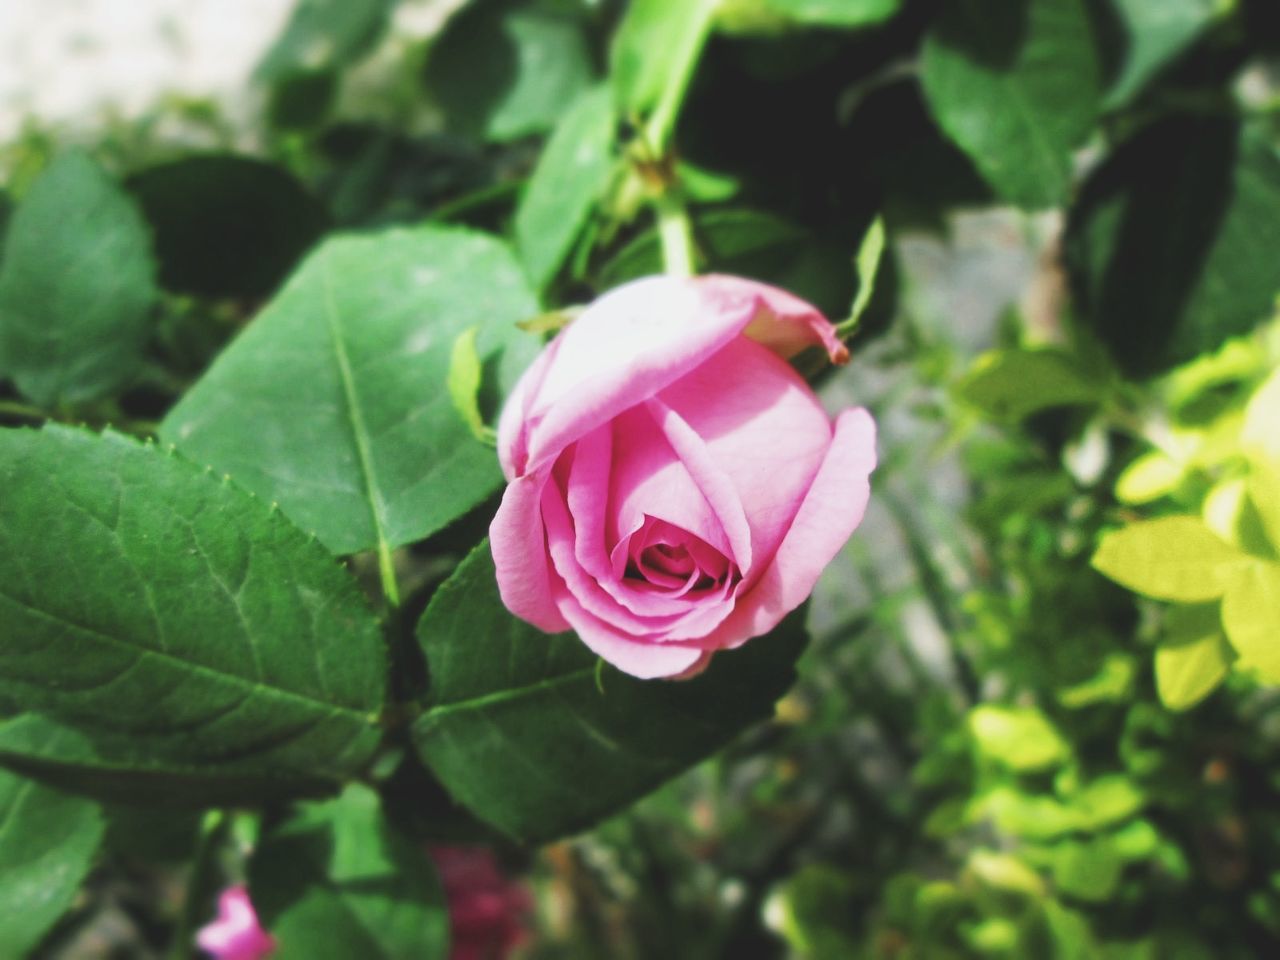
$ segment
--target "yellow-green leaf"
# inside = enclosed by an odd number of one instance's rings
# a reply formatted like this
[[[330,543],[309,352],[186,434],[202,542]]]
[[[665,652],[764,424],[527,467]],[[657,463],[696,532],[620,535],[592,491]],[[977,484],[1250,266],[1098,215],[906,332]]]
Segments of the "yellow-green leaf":
[[[1033,708],[1006,707],[982,704],[969,714],[969,725],[979,750],[989,759],[1020,772],[1034,771],[1057,765],[1067,758],[1070,748],[1041,712]]]
[[[479,409],[478,397],[481,384],[482,368],[477,346],[478,327],[473,326],[463,331],[454,339],[446,382],[451,400],[456,410],[478,441],[493,444],[495,434],[485,424]]]
[[[1016,421],[1046,407],[1095,404],[1101,397],[1102,386],[1067,352],[1050,348],[996,350],[980,356],[957,386],[955,391],[963,400],[995,419]]]
[[[1280,684],[1280,565],[1255,559],[1234,572],[1230,579],[1222,605],[1222,619],[1228,638],[1239,656],[1241,668],[1256,670],[1263,681]]]
[[[1179,711],[1189,708],[1202,700],[1222,682],[1230,666],[1231,652],[1218,628],[1209,633],[1188,642],[1165,644],[1158,648],[1155,655],[1155,675],[1157,692],[1163,704],[1169,709]]]
[[[1223,594],[1228,577],[1250,559],[1214,534],[1199,517],[1175,516],[1132,524],[1104,536],[1092,560],[1095,569],[1129,589],[1153,598],[1185,602],[1201,602],[1215,599]]]
[[[1154,501],[1173,492],[1181,481],[1186,468],[1163,453],[1157,450],[1146,453],[1130,463],[1117,479],[1115,490],[1117,499],[1122,503],[1138,505]]]

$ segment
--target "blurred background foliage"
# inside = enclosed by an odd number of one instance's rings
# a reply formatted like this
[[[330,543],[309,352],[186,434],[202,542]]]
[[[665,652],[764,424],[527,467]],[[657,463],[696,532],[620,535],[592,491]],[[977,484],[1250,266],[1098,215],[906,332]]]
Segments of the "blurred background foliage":
[[[883,215],[890,243],[846,371],[822,378],[827,401],[870,405],[882,427],[882,461],[867,522],[824,578],[810,606],[811,645],[774,719],[601,827],[540,850],[511,848],[449,807],[397,816],[410,835],[490,841],[534,889],[539,909],[526,957],[1221,958],[1272,956],[1280,942],[1280,700],[1270,684],[1280,680],[1280,392],[1274,371],[1280,358],[1280,8],[1271,0],[992,0],[984,5],[913,0],[731,0],[705,9],[710,33],[672,132],[674,170],[690,206],[702,269],[745,274],[790,288],[842,319],[859,283],[851,261],[873,216]],[[548,310],[661,267],[660,246],[645,206],[649,157],[635,156],[637,116],[615,114],[608,76],[644,105],[653,73],[679,69],[675,37],[615,0],[473,0],[469,3],[300,0],[228,98],[166,90],[137,110],[51,119],[35,111],[0,144],[0,226],[44,188],[54,201],[78,192],[133,206],[159,266],[120,309],[147,318],[119,348],[133,355],[65,390],[0,341],[0,418],[15,425],[55,417],[148,432],[322,235],[423,222],[465,224],[511,237]],[[43,949],[51,956],[156,956],[175,919],[179,861],[191,851],[193,820],[120,811],[110,817],[104,856]],[[401,559],[420,604],[485,527],[491,502]],[[1195,568],[1167,577],[1180,549],[1197,542]],[[28,256],[11,229],[0,264]]]

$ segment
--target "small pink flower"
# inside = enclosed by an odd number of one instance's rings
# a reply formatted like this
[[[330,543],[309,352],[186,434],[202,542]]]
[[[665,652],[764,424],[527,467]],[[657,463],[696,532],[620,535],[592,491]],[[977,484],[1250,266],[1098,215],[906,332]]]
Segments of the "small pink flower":
[[[219,897],[217,917],[197,932],[196,941],[198,946],[217,960],[263,960],[273,952],[276,946],[274,939],[261,928],[245,887],[233,886],[223,891]]]
[[[807,598],[819,576],[861,521],[869,496],[869,476],[876,464],[874,421],[864,408],[845,409],[833,421],[786,359],[809,346],[822,347],[837,364],[849,356],[831,324],[811,305],[782,290],[734,276],[651,277],[633,281],[597,299],[552,341],[521,378],[500,417],[497,451],[509,485],[489,531],[501,597],[513,614],[550,633],[572,629],[591,650],[623,671],[641,678],[691,676],[705,667],[713,654],[766,633]]]
[[[532,900],[527,890],[503,876],[492,854],[486,848],[434,847],[431,852],[444,888],[450,914],[451,946],[449,960],[503,960],[511,950],[528,937],[523,918],[532,910]]]

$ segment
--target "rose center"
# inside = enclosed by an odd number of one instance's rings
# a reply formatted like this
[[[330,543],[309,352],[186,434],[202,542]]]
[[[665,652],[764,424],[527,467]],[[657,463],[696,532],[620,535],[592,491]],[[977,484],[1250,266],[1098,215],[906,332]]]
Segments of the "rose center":
[[[632,537],[627,549],[626,578],[667,593],[682,595],[692,591],[709,589],[723,584],[736,574],[736,569],[720,552],[697,536],[663,521],[648,517],[643,528]]]

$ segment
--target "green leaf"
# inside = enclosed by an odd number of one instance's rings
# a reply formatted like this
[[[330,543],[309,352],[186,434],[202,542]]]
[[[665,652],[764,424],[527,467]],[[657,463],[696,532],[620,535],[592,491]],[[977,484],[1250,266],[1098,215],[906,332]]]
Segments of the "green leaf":
[[[1128,102],[1163,68],[1180,55],[1224,11],[1224,4],[1218,0],[1111,0],[1123,24],[1127,45],[1122,69],[1107,93],[1106,104],[1108,108],[1118,107]]]
[[[631,0],[615,33],[610,52],[611,79],[619,112],[632,121],[648,121],[646,130],[649,149],[661,155],[673,131],[681,103],[709,33],[716,12],[717,0]]]
[[[429,50],[426,68],[426,85],[443,109],[448,127],[463,136],[503,143],[552,129],[567,107],[594,83],[592,56],[582,24],[577,18],[534,6],[492,2],[473,4],[451,19]]]
[[[1240,441],[1251,467],[1248,482],[1249,497],[1274,552],[1280,553],[1280,428],[1280,368],[1272,373],[1259,389],[1252,395],[1247,406]]]
[[[968,725],[978,751],[987,759],[1018,772],[1031,772],[1060,765],[1070,755],[1070,747],[1043,714],[1035,708],[1011,707],[986,704],[972,709],[968,719]]]
[[[1280,248],[1280,157],[1264,136],[1246,133],[1230,118],[1177,115],[1149,125],[1123,145],[1090,175],[1073,206],[1064,242],[1064,252],[1080,314],[1129,374],[1146,376],[1218,349],[1227,339],[1246,333],[1272,313],[1276,288],[1275,263],[1268,251]]]
[[[1109,703],[1126,702],[1131,698],[1136,668],[1132,657],[1123,653],[1113,653],[1106,657],[1095,675],[1079,683],[1067,686],[1060,686],[1057,692],[1057,702],[1070,709],[1079,709],[1099,703]]]
[[[1280,683],[1280,565],[1259,560],[1253,560],[1235,569],[1230,576],[1222,606],[1222,620],[1227,636],[1239,657],[1238,667],[1254,671],[1267,683]]]
[[[1057,839],[1082,827],[1082,815],[1079,811],[1049,796],[1041,794],[1027,794],[1005,785],[993,788],[984,795],[975,799],[969,810],[970,822],[983,818],[989,818],[1001,832],[1025,839],[1042,842]]]
[[[1128,589],[1156,599],[1192,603],[1213,600],[1223,595],[1228,578],[1240,566],[1248,563],[1248,557],[1220,539],[1196,516],[1175,516],[1135,523],[1104,535],[1091,561],[1095,569]]]
[[[1007,200],[1026,208],[1042,208],[1063,202],[1071,185],[1071,151],[1087,136],[1099,109],[1100,68],[1084,0],[957,0],[945,5],[926,38],[922,53],[922,84],[939,127],[967,153],[987,181]]]
[[[0,266],[0,373],[9,375],[22,393],[43,407],[93,400],[124,387],[133,375],[151,329],[150,313],[156,294],[148,228],[130,199],[97,165],[80,153],[68,152],[57,158],[36,182],[13,215],[7,231],[4,262]]]
[[[1266,558],[1275,558],[1277,554],[1266,532],[1264,515],[1257,509],[1256,503],[1271,501],[1269,496],[1258,497],[1260,479],[1265,484],[1265,476],[1258,470],[1245,477],[1232,477],[1217,482],[1205,497],[1201,512],[1205,523],[1220,538],[1243,552]]]
[[[563,116],[541,155],[516,211],[514,225],[517,249],[536,288],[543,289],[556,274],[606,187],[616,162],[614,151],[614,116],[611,96],[608,88],[600,87],[582,94]]]
[[[38,944],[43,935],[69,907],[99,848],[105,826],[99,807],[92,802],[61,793],[10,773],[0,771],[0,874],[5,878],[0,887],[0,942],[6,957],[22,957]]]
[[[255,78],[270,83],[285,81],[304,75],[328,71],[354,63],[366,54],[381,36],[389,19],[394,0],[299,0],[284,31],[256,68]]]
[[[263,503],[176,457],[111,433],[102,437],[52,426],[42,431],[0,430],[0,688],[0,696],[16,710],[32,712],[0,724],[0,760],[78,787],[131,782],[157,795],[180,794],[202,800],[318,789],[349,776],[367,763],[379,739],[375,724],[382,699],[386,663],[377,623],[352,580],[320,548]]]
[[[1101,400],[1105,387],[1081,367],[1075,355],[1053,348],[992,350],[980,356],[956,387],[957,396],[993,419],[1016,422],[1042,409],[1057,406],[1096,404]]]
[[[1140,505],[1155,501],[1174,492],[1182,481],[1187,471],[1185,465],[1177,463],[1162,451],[1153,450],[1138,457],[1127,466],[1117,479],[1115,487],[1116,498],[1123,504]]]
[[[1098,903],[1105,901],[1113,895],[1118,885],[1124,863],[1107,837],[1100,837],[1087,842],[1065,841],[1055,847],[1053,865],[1053,880],[1060,892],[1084,901]]]
[[[858,283],[857,292],[848,317],[836,326],[841,337],[847,336],[855,331],[862,316],[871,300],[885,247],[885,228],[883,218],[878,215],[867,229],[860,244],[854,262]]]
[[[508,390],[539,348],[536,339],[516,329],[515,322],[539,312],[518,264],[504,245],[485,235],[455,228],[429,227],[336,238],[325,242],[165,419],[159,433],[194,461],[211,464],[262,497],[278,502],[285,513],[338,554],[412,542],[431,534],[484,500],[503,481],[493,450],[477,442],[452,405],[446,384],[456,337],[465,330],[478,327],[477,348],[491,389]],[[482,412],[494,414],[497,399],[482,389]]]
[[[1168,612],[1163,639],[1155,654],[1154,667],[1157,693],[1164,706],[1175,711],[1185,710],[1201,701],[1219,685],[1227,674],[1233,655],[1223,636],[1219,606],[1215,604],[1177,606]]]
[[[498,594],[488,541],[478,546],[434,596],[417,629],[433,684],[428,708],[414,726],[414,739],[425,762],[458,801],[512,837],[532,843],[579,830],[618,810],[719,749],[751,723],[770,716],[773,704],[794,679],[794,662],[805,642],[801,614],[793,614],[771,635],[753,640],[740,650],[717,654],[707,672],[690,681],[640,681],[605,666],[596,685],[597,660],[573,634],[545,635],[506,612]]]
[[[1146,802],[1146,795],[1124,774],[1108,774],[1095,779],[1082,788],[1072,800],[1081,817],[1081,828],[1090,831],[1097,831],[1125,820],[1141,810]]]
[[[859,28],[879,23],[894,15],[900,8],[902,0],[762,0],[766,9],[795,24],[844,28]]]
[[[479,406],[479,395],[482,373],[481,362],[476,346],[478,328],[470,327],[455,338],[452,350],[447,380],[447,388],[456,411],[470,429],[477,440],[492,444],[494,438],[493,431],[485,425]]]
[[[324,230],[327,217],[322,207],[291,174],[279,167],[251,158],[227,154],[193,156],[147,169],[129,179],[128,188],[138,200],[154,232],[162,284],[169,290],[207,297],[261,297],[271,292]]]
[[[995,888],[1040,898],[1045,894],[1045,885],[1039,874],[1012,855],[985,850],[974,850],[969,856],[966,867],[984,883]]]
[[[857,955],[859,942],[857,920],[859,888],[852,875],[823,864],[808,863],[787,877],[775,895],[776,908],[770,911],[771,919],[776,909],[777,917],[777,930],[797,953],[806,957],[825,958]]]
[[[279,943],[272,960],[399,960],[446,957],[448,946],[448,914],[443,894],[424,847],[395,831],[382,816],[377,795],[365,786],[353,784],[329,803],[308,805],[292,818],[266,832],[249,864],[250,894],[263,926]]]

